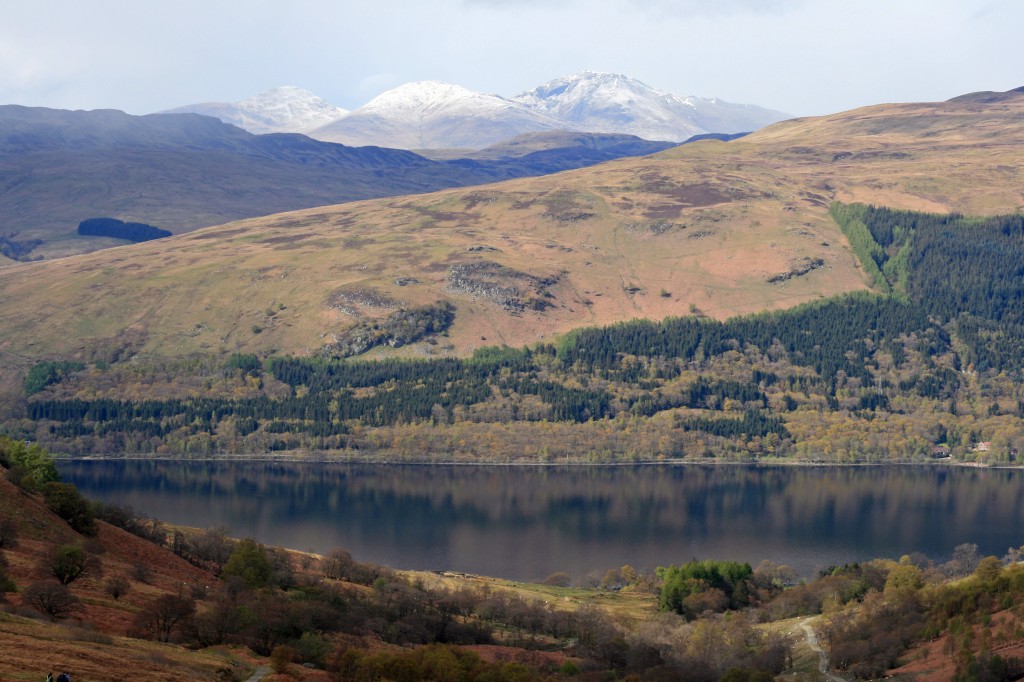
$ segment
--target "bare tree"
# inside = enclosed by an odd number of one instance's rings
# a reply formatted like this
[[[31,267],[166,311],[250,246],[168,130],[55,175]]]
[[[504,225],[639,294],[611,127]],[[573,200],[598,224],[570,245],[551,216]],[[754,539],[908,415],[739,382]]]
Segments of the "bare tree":
[[[23,602],[43,613],[53,618],[62,619],[81,611],[81,602],[70,591],[65,585],[53,580],[34,582],[26,588],[22,595]]]
[[[120,597],[129,592],[130,588],[130,582],[125,576],[113,576],[105,583],[105,591],[117,601]]]
[[[140,633],[162,642],[168,642],[175,631],[189,621],[196,612],[195,602],[191,599],[169,594],[158,598],[145,610],[138,615],[135,622],[135,627]]]

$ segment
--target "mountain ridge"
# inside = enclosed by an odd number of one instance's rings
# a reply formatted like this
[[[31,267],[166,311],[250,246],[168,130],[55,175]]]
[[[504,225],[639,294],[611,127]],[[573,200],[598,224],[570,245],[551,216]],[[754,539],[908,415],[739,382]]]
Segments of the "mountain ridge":
[[[696,134],[730,134],[750,131],[791,116],[748,104],[732,104],[717,98],[680,96],[653,88],[640,81],[620,74],[587,71],[556,79],[513,97],[485,94],[457,85],[430,80],[407,83],[380,94],[367,103],[319,126],[310,126],[308,118],[298,118],[291,125],[284,116],[277,118],[272,128],[260,122],[268,117],[261,111],[286,109],[288,103],[273,105],[274,89],[235,104],[211,103],[176,108],[170,111],[192,111],[217,116],[255,132],[303,132],[319,139],[353,145],[373,145],[411,149],[484,148],[521,134],[556,130],[636,135],[647,140],[682,142]],[[254,99],[262,102],[260,109],[250,105],[250,113],[241,112],[241,105]],[[322,110],[330,106],[311,93],[305,93],[308,99],[315,98]]]
[[[293,86],[279,86],[237,102],[208,102],[174,108],[159,113],[195,113],[214,117],[256,134],[282,132],[305,133],[348,114],[348,110],[330,104],[312,92]]]

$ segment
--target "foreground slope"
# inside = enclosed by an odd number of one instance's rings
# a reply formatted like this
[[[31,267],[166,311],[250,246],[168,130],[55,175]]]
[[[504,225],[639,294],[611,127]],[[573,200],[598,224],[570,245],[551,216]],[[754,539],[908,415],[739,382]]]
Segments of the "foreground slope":
[[[315,209],[238,222],[153,243],[44,263],[22,264],[0,270],[0,350],[12,364],[53,356],[89,358],[232,352],[317,353],[345,329],[394,314],[395,310],[447,301],[455,305],[455,319],[446,336],[402,351],[423,354],[464,353],[482,345],[530,343],[576,327],[639,317],[655,319],[698,312],[717,317],[783,307],[867,286],[855,259],[826,210],[833,200],[868,202],[910,209],[984,214],[1015,211],[1024,205],[1024,96],[991,103],[961,102],[877,106],[829,116],[783,122],[735,142],[699,142],[646,158],[621,160],[582,170],[488,186]]]

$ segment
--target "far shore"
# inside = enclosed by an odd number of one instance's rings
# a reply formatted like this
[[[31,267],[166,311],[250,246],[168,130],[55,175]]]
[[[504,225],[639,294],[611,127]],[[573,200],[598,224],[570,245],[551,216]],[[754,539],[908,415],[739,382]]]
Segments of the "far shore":
[[[405,459],[382,457],[357,457],[337,455],[289,452],[280,454],[260,453],[208,455],[197,457],[174,457],[166,455],[147,455],[141,454],[73,456],[54,454],[57,461],[123,461],[186,462],[261,462],[350,464],[388,466],[404,465],[415,466],[573,467],[691,466],[816,467],[863,467],[896,466],[941,467],[1019,470],[1024,466],[1013,463],[988,463],[957,460],[949,457],[917,461],[898,460],[866,462],[831,462],[786,458],[743,461],[709,458],[700,460],[690,459],[639,460],[610,462],[593,462],[578,460],[540,461],[527,460],[507,461],[484,461],[447,459]]]

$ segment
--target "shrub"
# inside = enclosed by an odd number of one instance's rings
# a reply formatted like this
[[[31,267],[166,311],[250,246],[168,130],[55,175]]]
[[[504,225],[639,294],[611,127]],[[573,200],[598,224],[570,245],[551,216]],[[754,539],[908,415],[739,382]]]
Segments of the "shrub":
[[[66,586],[55,581],[48,580],[33,583],[24,590],[22,597],[24,603],[41,612],[53,618],[65,618],[81,611],[81,602],[70,591]]]
[[[224,566],[222,570],[222,576],[228,577],[233,576],[241,579],[249,588],[256,589],[269,586],[274,575],[274,570],[266,551],[262,545],[251,539],[242,539],[235,547]]]
[[[43,496],[50,509],[69,524],[75,531],[84,535],[93,536],[97,533],[94,513],[91,504],[78,491],[74,485],[55,482],[48,482],[43,487]]]
[[[195,602],[190,599],[171,594],[166,594],[153,601],[148,608],[139,613],[135,621],[133,630],[137,633],[162,642],[167,642],[171,640],[173,634],[184,627],[192,618],[196,612]]]
[[[130,582],[125,576],[113,576],[105,583],[105,590],[116,602],[122,596],[126,594],[130,591]]]
[[[559,587],[568,587],[573,583],[571,578],[566,572],[557,572],[550,575],[544,580],[544,584]]]
[[[270,658],[272,670],[276,673],[281,674],[286,673],[290,664],[293,660],[294,652],[290,647],[283,645],[279,645],[273,648]]]
[[[88,574],[94,567],[87,554],[82,548],[72,545],[63,545],[56,549],[49,561],[49,568],[54,577],[63,585],[67,585],[75,580]]]
[[[36,444],[28,445],[22,441],[16,440],[6,436],[0,436],[0,465],[10,470],[9,477],[15,484],[27,490],[33,491],[50,482],[59,481],[59,475],[52,458],[45,450]]]

